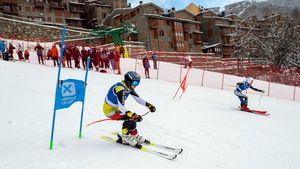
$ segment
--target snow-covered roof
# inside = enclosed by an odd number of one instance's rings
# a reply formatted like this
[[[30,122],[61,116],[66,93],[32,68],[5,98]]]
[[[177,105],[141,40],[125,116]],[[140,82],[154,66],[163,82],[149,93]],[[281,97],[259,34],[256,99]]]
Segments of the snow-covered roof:
[[[203,49],[207,49],[216,47],[220,45],[221,45],[221,43],[218,43],[210,45],[205,45],[201,48]]]
[[[146,6],[153,6],[161,10],[162,11],[164,11],[164,9],[152,2],[148,2],[150,3],[144,3],[137,6],[132,9],[135,9]]]

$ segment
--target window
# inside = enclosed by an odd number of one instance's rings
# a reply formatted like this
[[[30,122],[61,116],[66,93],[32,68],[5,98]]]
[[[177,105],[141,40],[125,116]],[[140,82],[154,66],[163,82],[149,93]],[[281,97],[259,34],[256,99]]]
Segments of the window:
[[[211,28],[209,31],[208,29],[208,38],[211,38],[213,35]]]
[[[106,13],[104,11],[102,14],[102,18],[106,18]]]
[[[153,30],[154,34],[154,38],[157,39],[158,37],[158,32],[155,30]]]
[[[162,30],[160,30],[160,36],[164,36],[164,31]]]
[[[169,26],[171,26],[171,24],[170,20],[166,20],[166,24]]]

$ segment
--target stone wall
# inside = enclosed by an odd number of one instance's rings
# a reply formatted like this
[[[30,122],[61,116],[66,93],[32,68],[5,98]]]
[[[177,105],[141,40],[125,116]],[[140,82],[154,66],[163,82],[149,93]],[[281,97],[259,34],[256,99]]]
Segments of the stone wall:
[[[33,22],[22,21],[13,19],[3,18],[5,17],[0,17],[0,36],[6,39],[13,39],[29,41],[50,42],[60,40],[62,30],[63,29],[57,26],[52,26],[40,24]],[[88,31],[78,30],[67,29],[67,36],[82,35],[87,35],[90,33]]]

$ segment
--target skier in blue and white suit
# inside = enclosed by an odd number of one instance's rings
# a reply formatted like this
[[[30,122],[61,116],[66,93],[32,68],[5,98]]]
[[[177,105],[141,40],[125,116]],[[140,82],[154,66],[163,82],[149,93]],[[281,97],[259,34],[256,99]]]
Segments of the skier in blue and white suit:
[[[125,101],[128,97],[130,95],[140,104],[146,107],[148,107],[151,112],[155,112],[156,108],[151,104],[142,99],[135,91],[134,89],[139,85],[140,81],[140,75],[133,71],[129,71],[124,75],[124,80],[113,85],[109,90],[106,96],[103,106],[103,111],[106,116],[112,119],[117,120],[123,120],[122,133],[121,137],[123,137],[121,141],[129,144],[136,147],[141,147],[141,143],[150,142],[138,134],[136,127],[136,122],[139,122],[143,120],[141,116],[129,110],[125,106]]]
[[[248,97],[244,94],[242,92],[250,88],[255,91],[261,92],[264,93],[264,90],[261,90],[253,87],[252,84],[254,80],[252,77],[247,77],[245,81],[237,83],[236,85],[236,89],[234,90],[234,94],[240,99],[241,103],[240,106],[241,104],[241,110],[245,111],[249,111],[250,109],[246,106],[248,106]]]

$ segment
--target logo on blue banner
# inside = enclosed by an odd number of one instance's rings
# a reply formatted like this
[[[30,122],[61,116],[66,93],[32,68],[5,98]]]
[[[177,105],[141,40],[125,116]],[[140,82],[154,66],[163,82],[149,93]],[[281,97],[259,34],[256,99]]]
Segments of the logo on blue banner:
[[[78,101],[84,102],[85,89],[85,85],[83,81],[74,79],[65,79],[67,80],[62,80],[59,85],[57,85],[56,91],[55,110],[66,108],[70,107],[72,104]]]

